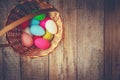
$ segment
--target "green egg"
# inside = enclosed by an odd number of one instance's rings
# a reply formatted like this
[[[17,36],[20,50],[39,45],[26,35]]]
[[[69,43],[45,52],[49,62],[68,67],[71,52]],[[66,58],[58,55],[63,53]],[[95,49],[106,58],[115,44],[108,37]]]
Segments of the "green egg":
[[[46,16],[46,14],[40,14],[34,17],[34,18],[38,20],[44,20]]]
[[[40,10],[38,9],[34,10],[31,12],[34,13]]]

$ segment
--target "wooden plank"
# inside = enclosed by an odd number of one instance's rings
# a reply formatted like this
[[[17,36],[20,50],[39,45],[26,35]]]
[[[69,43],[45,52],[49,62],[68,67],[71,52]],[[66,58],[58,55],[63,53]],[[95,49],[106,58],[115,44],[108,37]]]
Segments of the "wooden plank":
[[[2,52],[2,48],[0,48],[0,80],[3,80],[3,75],[2,77],[3,72],[2,67],[3,69],[3,63]],[[2,42],[2,38],[0,38],[0,45]]]
[[[106,0],[105,3],[105,79],[108,80],[120,80],[120,44],[119,46],[120,42],[120,26],[119,28],[120,22],[120,1],[118,0]]]
[[[63,80],[64,78],[64,71],[63,73],[64,69],[64,68],[63,64],[64,66],[63,61],[64,63],[63,58],[63,50],[62,46],[63,46],[61,41],[61,44],[56,48],[57,49],[53,51],[52,54],[49,55],[49,80]]]
[[[113,33],[114,32],[111,32],[113,29],[111,25],[112,25],[110,20],[108,19],[111,19],[109,12],[109,11],[113,9],[113,6],[110,5],[113,5],[113,0],[110,0],[109,4],[108,2],[107,4],[108,1],[109,0],[105,1],[105,15],[104,13],[105,17],[105,35],[104,33],[105,37],[105,45],[104,43],[105,47],[105,80],[112,80],[112,60],[111,49],[112,51],[111,44],[111,40],[112,38],[111,37]],[[110,21],[107,21],[108,20]]]
[[[16,54],[18,53],[14,53],[12,49],[11,51],[11,48],[7,48],[3,49],[3,53],[2,51],[3,55],[3,80],[20,80],[20,64],[19,63],[20,59],[18,55]]]
[[[7,7],[5,7],[5,2],[4,1],[0,1],[0,12],[1,10],[0,19],[0,29],[2,29],[4,24],[5,19],[7,15],[6,13],[7,11]],[[0,48],[0,80],[3,80],[3,70],[4,72],[3,67],[3,62],[4,64],[3,59],[3,48]],[[4,40],[2,39],[5,37],[0,37],[0,44],[2,44]]]
[[[22,80],[48,80],[48,56],[44,57],[42,57],[35,59],[31,59],[21,58],[21,76]]]
[[[21,79],[24,80],[48,80],[48,75],[49,77],[48,70],[48,56],[44,56],[46,57],[35,58],[37,59],[31,59],[21,58],[21,64],[20,62],[21,68]],[[20,1],[25,1],[23,0],[17,0]],[[45,1],[47,0],[43,0]]]
[[[7,9],[8,8],[0,8],[1,13],[0,16],[0,29],[2,29],[4,24],[4,20],[5,20],[7,13],[6,15]],[[0,80],[4,79],[3,78],[3,74],[2,76],[3,72],[3,68],[2,70],[3,66],[3,52],[2,54],[3,48],[0,48]],[[0,44],[4,43],[3,42],[3,37],[0,37]]]
[[[2,77],[3,72],[2,67],[3,69],[3,62],[2,53],[2,49],[0,47],[0,80],[3,80],[3,75]],[[0,44],[2,40],[3,39],[0,39]]]
[[[76,48],[76,1],[74,0],[50,0],[51,4],[53,4],[57,9],[58,7],[58,9],[62,15],[64,30],[64,37],[63,41],[59,44],[58,48],[51,54],[50,53],[49,62],[50,60],[49,65],[50,63],[49,68],[49,79],[52,80],[76,80],[76,66],[75,62]]]
[[[103,36],[104,38],[103,34],[104,22],[104,7],[103,9],[104,0],[77,0],[77,18],[76,26],[77,38],[76,40],[77,44],[77,50],[76,57],[77,63],[76,61],[77,67],[77,80],[104,80],[104,75],[103,77],[104,69],[104,43]]]
[[[4,9],[8,7],[8,2],[7,1],[9,0],[0,0],[0,9],[4,8],[2,9]]]
[[[20,59],[18,55],[18,54],[15,53],[12,48],[8,47],[10,48],[3,48],[2,51],[2,62],[3,60],[2,65],[2,75],[1,75],[3,80],[20,80],[20,64],[19,66]],[[16,4],[16,1],[14,0],[12,2],[7,0],[1,0],[2,4],[1,2],[2,6],[1,8],[5,10],[1,11],[2,14],[3,12],[2,16],[3,14],[3,17],[7,18],[7,16],[9,12],[12,8],[13,4]],[[6,38],[4,35],[2,38],[2,43],[7,43]],[[4,21],[2,22],[6,21],[2,18],[0,19]]]

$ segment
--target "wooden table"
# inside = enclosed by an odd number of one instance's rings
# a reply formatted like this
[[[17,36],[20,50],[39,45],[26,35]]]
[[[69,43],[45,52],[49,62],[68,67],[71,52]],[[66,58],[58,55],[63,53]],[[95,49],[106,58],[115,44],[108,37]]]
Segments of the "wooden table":
[[[49,0],[49,2],[59,9],[59,10],[62,15],[62,17],[64,25],[64,38],[59,45],[56,50],[53,51],[50,55],[43,57],[35,59],[28,59],[20,57],[17,53],[13,51],[13,49],[9,47],[7,48],[1,48],[0,51],[0,80],[120,80],[120,0]],[[15,5],[22,0],[0,0],[0,30],[3,26],[4,22],[7,17],[8,14]],[[6,41],[5,36],[4,36],[0,38],[0,43],[6,43]]]

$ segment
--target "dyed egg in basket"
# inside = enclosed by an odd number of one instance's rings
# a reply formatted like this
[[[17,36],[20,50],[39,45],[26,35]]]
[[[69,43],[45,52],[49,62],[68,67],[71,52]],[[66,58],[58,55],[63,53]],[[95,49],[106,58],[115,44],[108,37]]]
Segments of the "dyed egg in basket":
[[[17,43],[11,46],[17,53],[18,53],[22,56],[26,57],[31,58],[41,57],[47,55],[53,51],[58,45],[62,38],[63,29],[62,24],[61,18],[59,12],[56,10],[49,9],[54,7],[48,3],[36,0],[37,1],[28,1],[22,2],[15,6],[10,13],[7,19],[6,25],[10,24],[21,18],[30,14],[33,13],[34,10],[40,10],[42,15],[37,15],[32,18],[31,19],[25,22],[23,22],[24,24],[17,26],[13,29],[6,33],[6,36],[7,40],[9,43],[10,44]],[[33,40],[29,40],[34,42],[26,42],[25,36],[26,36],[31,39],[31,36]],[[39,28],[40,32],[36,33]],[[34,21],[32,24],[30,20]],[[54,29],[51,28],[54,27],[56,26],[56,28]],[[22,43],[23,41],[25,44],[24,46]],[[39,27],[42,25],[44,25],[43,27]],[[35,30],[36,31],[33,31],[33,27]],[[34,27],[38,27],[38,29],[37,29]],[[45,46],[43,48],[43,45],[47,45]],[[28,22],[29,21],[29,24],[28,26]],[[21,28],[18,27],[22,26],[21,27]],[[21,38],[22,36],[23,40]],[[46,19],[45,21],[43,20]],[[42,22],[41,24],[39,23]],[[48,17],[50,18],[47,18]],[[28,27],[30,28],[27,28]],[[29,30],[31,31],[28,31]],[[40,43],[41,42],[43,43]]]

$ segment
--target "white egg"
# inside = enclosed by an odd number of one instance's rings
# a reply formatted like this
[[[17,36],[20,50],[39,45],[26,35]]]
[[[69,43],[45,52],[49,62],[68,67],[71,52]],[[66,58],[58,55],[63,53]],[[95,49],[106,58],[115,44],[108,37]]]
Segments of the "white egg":
[[[54,34],[58,33],[57,32],[57,27],[56,23],[52,20],[47,20],[45,24],[46,29],[49,33]]]
[[[25,28],[24,32],[30,35],[31,37],[32,35],[30,31],[30,28],[28,27],[26,28]]]

